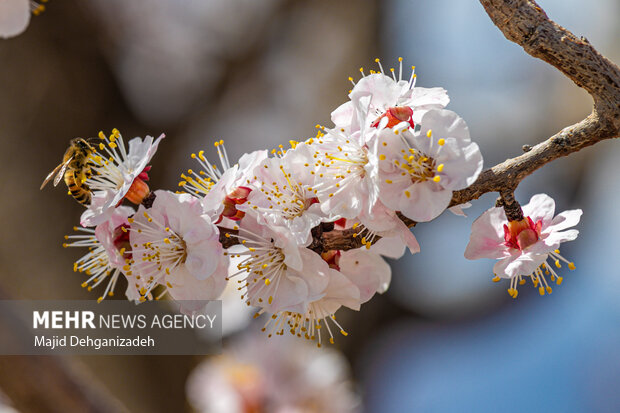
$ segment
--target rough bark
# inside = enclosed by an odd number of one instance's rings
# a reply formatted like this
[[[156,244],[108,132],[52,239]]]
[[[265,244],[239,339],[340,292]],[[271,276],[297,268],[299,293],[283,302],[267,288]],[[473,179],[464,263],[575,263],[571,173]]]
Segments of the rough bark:
[[[451,205],[456,205],[473,200],[488,192],[500,192],[504,190],[514,190],[523,179],[545,164],[606,139],[614,138],[620,136],[620,68],[603,56],[584,38],[579,38],[551,20],[534,0],[480,0],[490,18],[508,39],[522,46],[525,52],[550,64],[558,69],[578,86],[584,88],[593,98],[594,104],[592,113],[583,120],[562,130],[545,141],[531,148],[524,148],[528,152],[517,157],[510,159],[482,172],[477,181],[469,187],[454,193]]]

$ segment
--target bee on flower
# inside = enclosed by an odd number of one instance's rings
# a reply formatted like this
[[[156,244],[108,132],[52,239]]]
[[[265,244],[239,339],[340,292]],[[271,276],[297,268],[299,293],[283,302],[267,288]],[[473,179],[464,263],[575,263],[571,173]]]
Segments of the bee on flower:
[[[577,238],[579,230],[569,229],[579,223],[582,213],[580,209],[565,211],[554,217],[555,201],[546,194],[538,194],[533,196],[516,219],[509,220],[503,207],[491,208],[481,215],[472,225],[472,232],[465,253],[467,259],[489,258],[498,260],[494,266],[495,280],[510,279],[508,293],[514,298],[518,296],[517,286],[525,284],[528,277],[542,296],[553,291],[545,276],[560,285],[564,279],[557,272],[564,264],[571,270],[575,270],[575,265],[560,254],[560,244]]]
[[[162,135],[155,140],[150,135],[143,139],[137,138],[130,140],[128,150],[119,131],[115,128],[110,136],[106,136],[103,132],[99,133],[100,142],[94,155],[91,155],[92,175],[86,180],[86,184],[93,193],[93,199],[87,210],[82,215],[81,220],[82,226],[94,226],[107,219],[109,212],[116,207],[125,199],[137,205],[141,203],[150,192],[147,182],[150,168],[148,164],[157,150],[159,143],[166,135]]]

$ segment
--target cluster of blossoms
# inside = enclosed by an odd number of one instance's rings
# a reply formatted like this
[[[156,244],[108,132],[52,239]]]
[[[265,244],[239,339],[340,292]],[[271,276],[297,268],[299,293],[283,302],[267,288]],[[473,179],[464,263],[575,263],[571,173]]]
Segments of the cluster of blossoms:
[[[347,360],[337,351],[326,348],[320,350],[305,342],[292,342],[293,337],[276,340],[264,340],[253,329],[249,329],[227,345],[222,355],[209,357],[199,364],[190,375],[186,387],[187,398],[197,413],[239,413],[262,412],[285,413],[355,413],[361,411],[360,400],[351,381],[350,371]]]
[[[67,246],[88,246],[88,254],[76,262],[75,269],[90,276],[84,285],[90,288],[106,283],[101,300],[112,294],[121,274],[127,279],[127,298],[138,301],[158,299],[168,294],[175,300],[218,299],[229,282],[236,282],[247,305],[257,308],[256,317],[266,314],[264,328],[268,335],[289,333],[312,340],[333,342],[335,333],[348,334],[334,315],[343,306],[354,310],[389,287],[392,272],[383,257],[398,258],[408,249],[412,253],[420,252],[420,246],[405,222],[430,222],[451,206],[453,192],[470,186],[478,177],[484,164],[477,144],[471,141],[464,119],[444,108],[450,102],[445,89],[415,87],[415,73],[403,80],[402,58],[399,69],[385,73],[378,60],[380,71],[363,75],[350,92],[350,100],[332,112],[333,129],[319,126],[316,136],[301,142],[291,141],[291,148],[245,154],[232,166],[222,141],[215,143],[220,165],[209,162],[202,151],[192,155],[198,166],[181,175],[180,192],[151,191],[147,183],[150,161],[162,138],[135,138],[126,145],[117,129],[107,136],[102,133],[88,156],[91,170],[83,184],[92,194],[92,202],[83,215],[78,235],[68,236]],[[562,280],[546,261],[551,257],[557,267],[564,259],[557,250],[561,242],[576,238],[577,231],[558,232],[578,222],[580,211],[570,211],[553,218],[554,202],[541,194],[522,210],[520,221],[508,221],[501,208],[492,209],[476,221],[466,256],[472,259],[483,257],[501,259],[495,267],[496,277],[511,279],[510,294],[516,297],[516,284],[529,276],[542,293],[551,291],[544,276],[548,272],[559,284]],[[335,231],[351,235],[355,248],[331,248],[320,242],[323,234]],[[124,199],[138,205],[137,209],[121,205]],[[449,208],[461,216],[464,205]],[[237,263],[231,271],[230,259]]]

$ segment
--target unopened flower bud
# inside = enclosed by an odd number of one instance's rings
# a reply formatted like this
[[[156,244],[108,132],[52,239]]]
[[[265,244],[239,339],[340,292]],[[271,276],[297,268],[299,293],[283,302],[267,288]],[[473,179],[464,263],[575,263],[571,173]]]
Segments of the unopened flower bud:
[[[150,190],[148,185],[144,180],[139,177],[136,177],[125,196],[129,201],[137,205],[139,205],[145,197],[149,194]]]
[[[235,206],[243,204],[247,201],[248,196],[252,190],[251,188],[241,186],[234,189],[226,196],[223,202],[224,206],[224,209],[221,216],[228,218],[235,221],[241,220],[245,216],[245,212],[238,210]]]

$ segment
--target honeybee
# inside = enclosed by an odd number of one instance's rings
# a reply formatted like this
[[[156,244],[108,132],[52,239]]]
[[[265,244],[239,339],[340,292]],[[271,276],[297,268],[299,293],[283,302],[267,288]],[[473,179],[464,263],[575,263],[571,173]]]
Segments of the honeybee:
[[[70,145],[63,156],[63,161],[47,175],[40,188],[43,189],[48,182],[54,178],[54,186],[57,186],[60,181],[63,177],[71,195],[76,201],[85,206],[89,206],[91,199],[91,192],[89,187],[84,182],[93,175],[89,162],[89,157],[95,153],[95,150],[88,141],[82,138],[75,138],[70,141]]]

